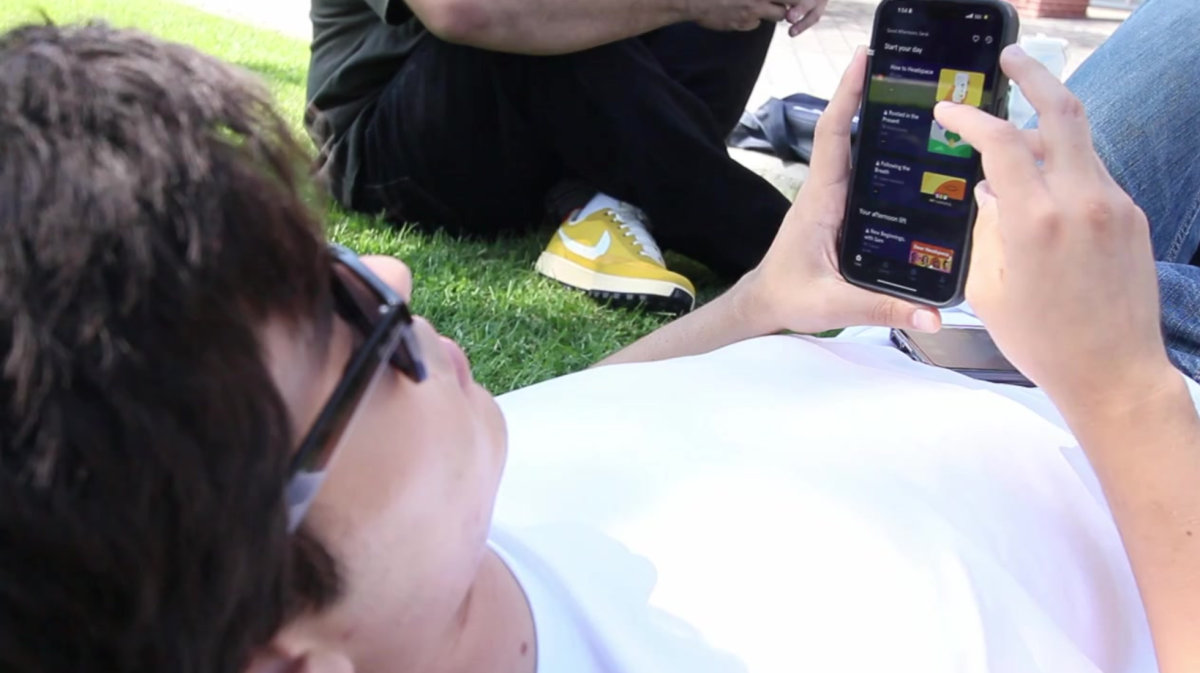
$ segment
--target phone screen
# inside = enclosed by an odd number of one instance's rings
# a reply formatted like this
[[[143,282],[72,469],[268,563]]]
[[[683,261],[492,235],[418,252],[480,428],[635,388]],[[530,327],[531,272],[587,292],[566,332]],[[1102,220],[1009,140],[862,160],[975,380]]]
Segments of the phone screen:
[[[932,116],[937,101],[949,100],[995,112],[1006,97],[998,60],[1006,34],[1006,18],[993,4],[928,0],[891,0],[880,7],[872,43],[851,191],[844,226],[840,263],[844,274],[854,282],[935,304],[947,304],[959,299],[975,210],[973,189],[981,177],[979,154],[961,138],[943,127]]]
[[[1001,353],[985,329],[977,328],[962,328],[948,327],[935,334],[928,334],[904,331],[904,336],[919,349],[926,360],[931,364],[944,368],[960,370],[969,369],[978,370],[1015,371],[1014,367]]]

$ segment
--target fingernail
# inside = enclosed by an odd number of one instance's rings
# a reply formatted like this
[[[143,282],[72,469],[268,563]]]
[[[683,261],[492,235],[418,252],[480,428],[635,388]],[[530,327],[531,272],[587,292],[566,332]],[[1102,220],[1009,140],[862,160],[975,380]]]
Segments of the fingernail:
[[[1005,51],[1010,52],[1012,56],[1021,57],[1026,57],[1028,56],[1024,49],[1018,44],[1012,44],[1005,49]]]
[[[862,45],[856,46],[854,57],[857,58],[863,55],[866,51],[866,47]]]
[[[936,315],[932,312],[927,310],[916,310],[912,317],[912,326],[919,331],[927,333],[933,333],[938,331],[939,327],[939,322]]]

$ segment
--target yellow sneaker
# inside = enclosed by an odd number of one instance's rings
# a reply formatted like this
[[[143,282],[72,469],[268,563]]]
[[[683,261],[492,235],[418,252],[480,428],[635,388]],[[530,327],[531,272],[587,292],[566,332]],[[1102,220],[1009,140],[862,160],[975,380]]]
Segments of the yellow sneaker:
[[[536,270],[546,276],[603,301],[621,305],[643,305],[652,310],[684,313],[694,308],[695,288],[686,277],[668,270],[659,249],[644,225],[644,215],[632,206],[622,203],[620,208],[603,208],[577,221],[574,215],[563,222],[536,263]]]

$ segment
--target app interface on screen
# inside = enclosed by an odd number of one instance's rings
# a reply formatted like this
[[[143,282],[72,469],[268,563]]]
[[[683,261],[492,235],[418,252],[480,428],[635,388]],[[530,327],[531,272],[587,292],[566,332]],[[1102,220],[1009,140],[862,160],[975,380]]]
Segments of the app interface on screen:
[[[937,300],[948,300],[953,294],[965,244],[974,189],[979,168],[979,154],[959,136],[943,127],[933,118],[933,107],[941,100],[990,109],[994,98],[1003,21],[996,11],[967,4],[915,1],[890,3],[873,39],[869,78],[861,117],[855,181],[846,221],[843,263],[855,278],[891,286],[905,292]]]

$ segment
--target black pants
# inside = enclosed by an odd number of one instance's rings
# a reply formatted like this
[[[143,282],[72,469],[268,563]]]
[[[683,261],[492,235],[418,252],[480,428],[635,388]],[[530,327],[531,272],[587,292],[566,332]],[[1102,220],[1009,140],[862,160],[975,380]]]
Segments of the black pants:
[[[504,54],[450,44],[429,36],[413,52],[383,92],[366,131],[356,199],[365,211],[385,211],[393,221],[417,221],[462,234],[484,235],[526,230],[544,221],[547,191],[573,179],[644,209],[660,246],[679,251],[726,275],[737,275],[756,265],[765,252],[790,204],[769,183],[729,158],[723,141],[739,119],[763,63],[775,27],[768,23],[749,33],[720,33],[683,23],[635,38],[572,54],[547,58]]]

